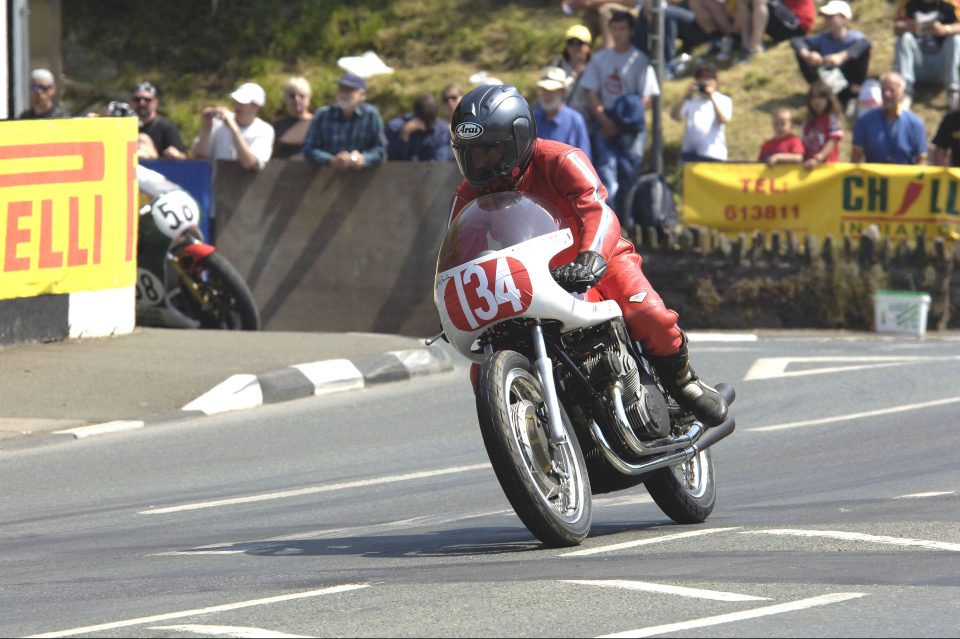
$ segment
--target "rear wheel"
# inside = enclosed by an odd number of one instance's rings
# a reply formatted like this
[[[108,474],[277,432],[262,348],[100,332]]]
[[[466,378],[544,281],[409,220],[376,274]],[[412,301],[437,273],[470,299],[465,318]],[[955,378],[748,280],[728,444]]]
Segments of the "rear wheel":
[[[183,290],[183,296],[189,306],[189,314],[193,315],[201,324],[201,328],[208,328],[232,330],[260,330],[260,316],[254,297],[242,277],[227,259],[215,251],[202,259],[192,270],[193,277],[198,287],[197,293],[204,302],[199,302],[189,291]]]
[[[477,385],[477,407],[480,426],[486,449],[500,484],[513,508],[526,527],[544,544],[551,547],[576,546],[588,535],[592,519],[591,491],[582,452],[570,422],[561,406],[562,426],[565,435],[564,440],[555,446],[550,446],[542,386],[533,373],[528,359],[513,351],[500,351],[482,365]]]
[[[714,469],[709,448],[686,462],[655,471],[645,482],[645,486],[655,502],[665,514],[678,524],[692,524],[704,522],[712,512],[716,499],[716,487]]]

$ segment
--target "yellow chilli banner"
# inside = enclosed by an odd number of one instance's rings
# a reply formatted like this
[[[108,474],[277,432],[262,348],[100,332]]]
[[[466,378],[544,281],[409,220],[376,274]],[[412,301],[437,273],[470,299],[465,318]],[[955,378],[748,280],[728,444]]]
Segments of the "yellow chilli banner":
[[[78,292],[133,286],[136,276],[137,202],[136,157],[137,122],[135,118],[78,118],[58,120],[29,120],[0,122],[0,299]]]
[[[847,235],[857,237],[873,224],[882,235],[896,240],[922,236],[955,240],[960,236],[960,169],[937,167],[840,163],[820,165],[810,171],[796,164],[771,167],[757,163],[690,163],[684,167],[683,216],[684,224],[706,226],[730,234],[759,231],[791,231],[797,234],[812,234],[819,237]]]

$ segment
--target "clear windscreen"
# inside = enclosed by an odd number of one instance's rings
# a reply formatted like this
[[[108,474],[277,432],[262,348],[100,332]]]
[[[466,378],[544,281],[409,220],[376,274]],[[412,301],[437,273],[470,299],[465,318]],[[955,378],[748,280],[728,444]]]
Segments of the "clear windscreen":
[[[487,252],[499,251],[537,237],[555,232],[565,227],[562,217],[543,199],[513,191],[482,195],[468,204],[460,213],[448,230],[440,250],[437,269],[439,273],[471,261]]]

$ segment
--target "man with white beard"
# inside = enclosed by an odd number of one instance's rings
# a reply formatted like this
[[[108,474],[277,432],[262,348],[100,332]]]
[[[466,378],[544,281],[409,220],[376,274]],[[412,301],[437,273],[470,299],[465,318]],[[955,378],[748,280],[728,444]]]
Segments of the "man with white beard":
[[[303,155],[309,161],[320,166],[330,166],[336,169],[359,169],[376,166],[382,163],[385,155],[385,137],[383,120],[377,108],[365,101],[367,85],[365,80],[356,74],[348,72],[342,75],[338,83],[335,104],[324,107],[316,112],[303,144]]]
[[[550,66],[543,69],[538,84],[538,101],[533,110],[538,137],[562,142],[581,149],[591,158],[592,151],[589,135],[583,115],[565,104],[564,96],[571,79],[561,67]]]

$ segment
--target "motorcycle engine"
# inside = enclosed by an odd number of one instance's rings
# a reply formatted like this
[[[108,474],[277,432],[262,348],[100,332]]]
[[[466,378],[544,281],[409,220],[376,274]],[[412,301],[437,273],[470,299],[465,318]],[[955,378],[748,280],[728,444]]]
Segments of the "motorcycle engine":
[[[671,425],[665,399],[653,376],[637,362],[631,354],[627,344],[628,336],[623,325],[616,322],[610,324],[610,328],[579,344],[590,347],[579,353],[578,361],[594,387],[602,391],[614,380],[618,380],[622,388],[622,398],[626,414],[632,428],[639,438],[645,440],[669,436]]]

